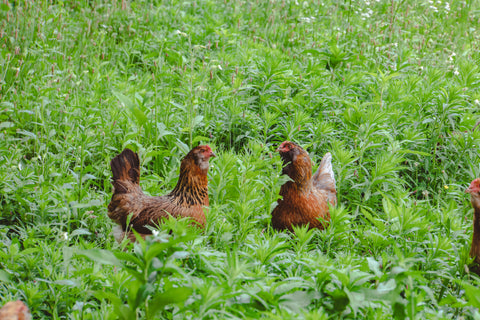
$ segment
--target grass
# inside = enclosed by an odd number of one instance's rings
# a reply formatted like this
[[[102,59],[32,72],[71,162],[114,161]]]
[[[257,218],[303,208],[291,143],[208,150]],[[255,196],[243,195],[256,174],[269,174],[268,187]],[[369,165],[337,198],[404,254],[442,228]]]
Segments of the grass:
[[[479,153],[480,59],[480,5],[473,1],[191,1],[2,1],[0,5],[0,223],[0,294],[3,303],[17,298],[26,302],[35,318],[56,319],[258,318],[289,319],[365,318],[370,319],[479,319],[479,278],[468,271],[472,210],[464,189],[480,172]],[[151,194],[164,194],[175,186],[181,156],[198,143],[209,143],[217,154],[209,172],[210,209],[205,231],[191,230],[184,221],[168,221],[152,239],[133,246],[115,243],[106,210],[111,194],[109,161],[126,146],[140,152],[143,190]],[[295,235],[272,231],[269,217],[284,178],[280,176],[281,161],[274,151],[279,142],[292,139],[307,149],[316,165],[326,151],[332,152],[340,204],[332,210],[332,223],[325,231],[298,229]]]

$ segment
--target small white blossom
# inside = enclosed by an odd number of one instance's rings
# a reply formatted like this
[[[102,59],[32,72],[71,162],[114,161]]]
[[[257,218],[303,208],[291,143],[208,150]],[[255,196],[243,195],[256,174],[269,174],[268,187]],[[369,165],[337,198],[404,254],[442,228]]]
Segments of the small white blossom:
[[[310,23],[314,21],[316,19],[313,17],[301,17],[300,20],[305,22],[306,23]]]
[[[457,68],[455,68],[454,72],[453,72],[455,76],[458,76],[460,74]]]
[[[159,235],[159,231],[157,230],[152,230],[153,237],[154,235],[155,237]]]
[[[476,106],[480,105],[480,101],[477,99],[474,100],[475,105],[478,105]]]
[[[69,237],[67,232],[63,232],[62,235],[63,240],[69,240]]]
[[[370,18],[373,13],[373,10],[369,9],[367,9],[366,12],[360,14],[362,18],[362,20],[365,20],[366,18]]]
[[[189,36],[185,33],[179,30],[177,30],[174,32],[178,35],[180,35],[184,37],[188,37]]]

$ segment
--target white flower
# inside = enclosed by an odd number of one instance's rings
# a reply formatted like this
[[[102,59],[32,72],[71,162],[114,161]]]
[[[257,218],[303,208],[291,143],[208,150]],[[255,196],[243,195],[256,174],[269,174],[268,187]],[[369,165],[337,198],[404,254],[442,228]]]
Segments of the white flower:
[[[480,105],[480,101],[477,99],[475,99],[474,102],[477,106]]]
[[[159,235],[159,231],[154,229],[155,230],[152,230],[153,237],[154,235],[155,237]]]
[[[69,237],[67,232],[63,232],[62,235],[63,240],[69,240]]]
[[[181,36],[185,37],[189,36],[185,33],[180,31],[181,30],[177,30],[174,32],[178,35],[182,35]]]
[[[459,72],[457,68],[455,68],[454,73],[455,76],[458,76],[459,74]]]
[[[374,12],[370,9],[366,9],[368,10],[364,13],[362,13],[360,14],[362,18],[362,20],[365,20],[365,18],[370,18],[373,13]]]

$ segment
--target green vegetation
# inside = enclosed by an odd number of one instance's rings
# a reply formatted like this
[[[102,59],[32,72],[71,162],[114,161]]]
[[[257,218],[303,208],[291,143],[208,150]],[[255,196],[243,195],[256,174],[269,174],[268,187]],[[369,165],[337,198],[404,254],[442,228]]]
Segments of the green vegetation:
[[[365,1],[294,0],[250,1],[111,1],[1,0],[0,11],[0,300],[25,300],[36,319],[222,319],[226,318],[313,319],[345,318],[384,319],[480,319],[480,279],[468,271],[473,212],[464,189],[480,172],[479,158],[480,130],[474,128],[480,117],[480,3],[473,1]],[[205,231],[187,229],[185,221],[168,221],[153,238],[135,245],[115,243],[106,209],[111,193],[109,160],[127,146],[140,153],[142,172],[141,185],[148,194],[164,194],[175,186],[181,156],[198,143],[209,143],[217,154],[209,173],[210,210]],[[281,162],[274,150],[282,140],[294,140],[308,150],[317,166],[325,151],[332,152],[340,205],[332,210],[332,225],[324,231],[300,229],[294,234],[274,232],[268,225],[283,177],[279,177]]]

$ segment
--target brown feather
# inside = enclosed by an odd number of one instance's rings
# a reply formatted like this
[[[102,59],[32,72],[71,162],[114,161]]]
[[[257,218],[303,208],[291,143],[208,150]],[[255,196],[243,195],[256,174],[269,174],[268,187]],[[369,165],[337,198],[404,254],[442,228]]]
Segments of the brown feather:
[[[161,219],[169,216],[178,217],[190,217],[196,225],[203,227],[206,220],[204,210],[209,205],[207,172],[209,158],[215,156],[209,146],[200,146],[191,150],[181,162],[180,175],[176,186],[172,192],[163,196],[154,197],[145,195],[139,185],[140,171],[138,156],[133,151],[126,149],[111,161],[111,165],[113,177],[114,194],[108,207],[108,217],[121,226],[124,234],[131,228],[142,234],[151,234],[151,230],[146,226],[154,226],[161,223]],[[128,214],[131,214],[130,226],[126,226]]]
[[[471,194],[471,203],[474,210],[473,223],[473,233],[471,246],[470,253],[470,257],[474,258],[474,265],[470,268],[472,272],[474,272],[480,275],[480,177],[471,182],[471,186],[464,191]]]
[[[282,172],[290,177],[294,181],[288,181],[281,187],[280,192],[282,199],[279,199],[277,207],[272,212],[272,226],[276,229],[282,230],[286,229],[293,231],[292,226],[298,226],[309,225],[309,228],[315,228],[324,229],[328,224],[330,217],[328,204],[336,205],[336,198],[335,181],[333,177],[333,171],[329,174],[329,169],[325,163],[323,163],[324,167],[320,166],[319,170],[312,180],[312,164],[307,152],[298,145],[292,142],[285,141],[278,149],[285,165]],[[331,157],[325,161],[330,161]],[[325,172],[321,172],[325,168]]]
[[[473,264],[469,266],[470,271],[480,276],[480,178],[476,178],[478,179],[473,180],[469,187],[464,191],[470,194],[470,202],[472,203],[473,211],[473,229],[472,244],[470,248],[470,257],[474,258]]]

